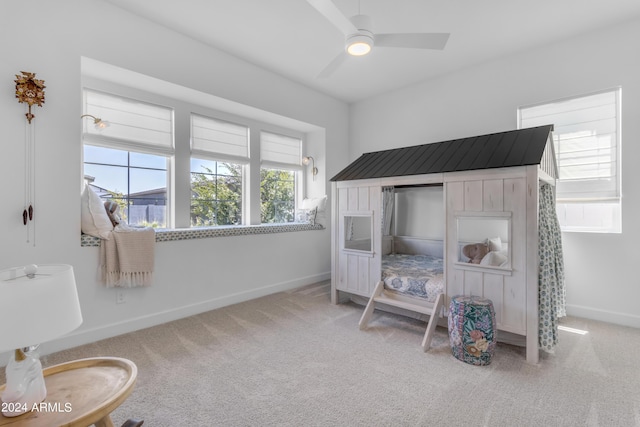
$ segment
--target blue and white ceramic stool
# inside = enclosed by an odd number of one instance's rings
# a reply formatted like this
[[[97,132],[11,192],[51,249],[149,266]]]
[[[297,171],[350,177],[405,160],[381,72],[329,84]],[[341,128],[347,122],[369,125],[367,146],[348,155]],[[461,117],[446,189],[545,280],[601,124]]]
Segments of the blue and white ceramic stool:
[[[491,300],[477,297],[463,295],[452,297],[449,308],[448,325],[449,335],[453,356],[464,362],[475,365],[489,365],[496,346],[496,326],[494,306]]]

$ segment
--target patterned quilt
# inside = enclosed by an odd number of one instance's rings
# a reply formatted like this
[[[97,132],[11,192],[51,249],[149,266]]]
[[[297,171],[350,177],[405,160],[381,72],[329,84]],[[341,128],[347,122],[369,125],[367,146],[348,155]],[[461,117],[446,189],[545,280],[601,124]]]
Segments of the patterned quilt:
[[[425,299],[430,302],[434,302],[438,294],[444,292],[443,267],[443,259],[427,255],[390,254],[382,257],[382,279],[385,284],[385,289],[408,295]]]

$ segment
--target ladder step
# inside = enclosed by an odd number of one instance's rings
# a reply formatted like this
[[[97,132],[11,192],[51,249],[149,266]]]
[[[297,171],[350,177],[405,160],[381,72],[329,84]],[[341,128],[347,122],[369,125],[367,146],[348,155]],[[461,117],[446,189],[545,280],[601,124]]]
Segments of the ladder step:
[[[397,307],[424,314],[431,315],[433,311],[433,307],[428,307],[411,303],[390,298],[384,295],[380,295],[382,296],[375,297],[373,301],[377,302]]]

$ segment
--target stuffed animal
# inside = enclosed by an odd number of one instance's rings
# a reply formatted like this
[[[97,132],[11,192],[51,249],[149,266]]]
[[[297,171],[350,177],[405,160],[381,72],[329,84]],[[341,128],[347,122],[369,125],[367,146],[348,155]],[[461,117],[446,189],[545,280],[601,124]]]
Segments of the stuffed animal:
[[[121,219],[119,215],[119,205],[113,201],[112,201],[107,200],[104,204],[106,212],[111,222],[114,227],[120,223]]]
[[[470,244],[464,246],[462,251],[465,256],[469,259],[468,263],[479,264],[481,261],[489,251],[488,246],[484,243],[476,243]]]

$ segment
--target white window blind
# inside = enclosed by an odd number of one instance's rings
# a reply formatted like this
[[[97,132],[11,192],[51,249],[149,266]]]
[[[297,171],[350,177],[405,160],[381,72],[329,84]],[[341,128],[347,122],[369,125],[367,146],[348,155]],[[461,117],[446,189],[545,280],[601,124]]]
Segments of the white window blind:
[[[247,126],[237,124],[194,114],[191,114],[191,151],[193,156],[215,160],[224,160],[240,164],[248,163],[249,159],[249,130]]]
[[[619,117],[620,89],[553,102],[541,105],[519,108],[520,128],[524,128],[547,124],[554,124],[553,136],[559,174],[559,180],[557,186],[557,202],[600,201],[615,200],[620,198],[619,149]]]
[[[301,162],[301,148],[302,143],[301,139],[293,137],[262,131],[260,137],[261,166],[267,168],[282,168],[290,170],[298,170],[302,169]]]
[[[173,109],[166,107],[147,103],[132,99],[91,90],[84,90],[84,114],[88,114],[109,122],[109,127],[98,131],[89,118],[83,120],[83,142],[88,144],[120,149],[143,152],[151,154],[172,155],[174,151],[173,124]]]

